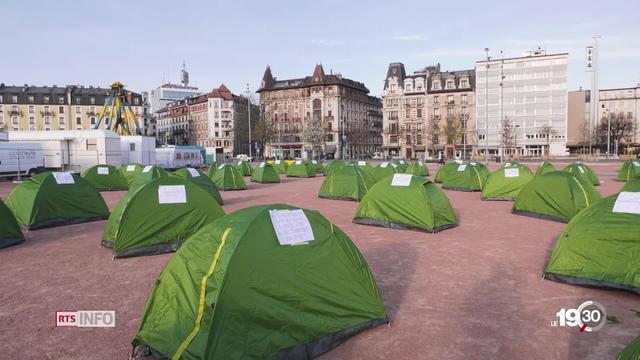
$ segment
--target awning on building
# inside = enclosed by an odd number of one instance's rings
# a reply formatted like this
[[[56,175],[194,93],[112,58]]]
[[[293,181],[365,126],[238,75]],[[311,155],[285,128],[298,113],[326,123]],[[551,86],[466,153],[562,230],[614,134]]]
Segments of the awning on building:
[[[335,153],[337,149],[337,147],[336,145],[326,144],[324,147],[325,154],[326,153]]]

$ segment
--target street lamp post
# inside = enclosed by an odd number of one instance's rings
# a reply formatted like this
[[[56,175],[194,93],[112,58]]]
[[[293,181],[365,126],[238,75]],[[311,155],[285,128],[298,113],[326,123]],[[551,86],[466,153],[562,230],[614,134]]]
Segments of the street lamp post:
[[[485,76],[485,163],[488,164],[489,160],[488,150],[489,144],[489,140],[488,111],[488,74],[490,65],[489,63],[490,59],[489,52],[489,48],[485,48],[486,57]]]
[[[247,99],[248,119],[248,128],[249,126],[248,132],[249,138],[248,136],[249,142],[249,162],[253,161],[252,160],[252,151],[251,124],[251,105],[250,92],[249,83],[247,83]]]

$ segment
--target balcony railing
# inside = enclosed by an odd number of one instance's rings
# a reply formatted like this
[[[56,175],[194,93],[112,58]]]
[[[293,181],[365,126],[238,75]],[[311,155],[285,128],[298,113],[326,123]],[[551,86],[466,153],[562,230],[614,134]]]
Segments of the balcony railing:
[[[10,116],[22,116],[22,111],[18,110],[10,110],[9,113]]]
[[[48,111],[44,110],[46,111],[40,111],[41,116],[55,116],[55,113],[54,112],[49,110]]]
[[[87,111],[86,115],[89,116],[97,116],[97,113],[94,111]]]

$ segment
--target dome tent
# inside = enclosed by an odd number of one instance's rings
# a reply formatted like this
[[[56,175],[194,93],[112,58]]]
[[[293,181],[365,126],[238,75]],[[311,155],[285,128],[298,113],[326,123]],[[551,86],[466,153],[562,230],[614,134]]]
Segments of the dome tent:
[[[286,174],[288,166],[287,162],[282,160],[274,160],[273,163],[274,168],[281,174]]]
[[[640,178],[636,179],[633,179],[629,181],[625,184],[621,190],[621,191],[640,192]]]
[[[640,336],[632,341],[623,351],[618,354],[616,360],[636,360],[640,359]]]
[[[209,179],[212,179],[218,167],[218,165],[217,161],[213,161],[209,166],[207,172],[207,177],[209,177]]]
[[[559,237],[545,269],[545,277],[551,280],[573,284],[602,286],[628,290],[640,294],[640,259],[637,255],[640,251],[640,192],[622,192],[600,200],[580,212],[572,218]]]
[[[83,178],[90,183],[99,191],[107,191],[128,190],[128,186],[129,186],[127,178],[123,175],[119,169],[111,165],[96,165],[85,170],[82,174],[82,178]]]
[[[14,214],[18,223],[30,229],[59,226],[105,219],[109,217],[109,211],[99,192],[88,182],[79,176],[68,172],[44,172],[18,185],[5,200],[6,205]]]
[[[242,209],[218,219],[192,236],[168,262],[151,292],[133,342],[135,354],[155,354],[162,358],[205,359],[232,358],[307,359],[318,356],[360,332],[387,322],[384,305],[373,276],[364,258],[347,235],[316,211],[295,208],[287,205],[266,205]],[[279,232],[285,217],[304,230],[288,238]]]
[[[239,190],[243,190],[247,188],[246,184],[244,180],[243,176],[235,166],[227,164],[223,164],[219,166],[211,180],[212,180],[217,188],[222,191]]]
[[[207,192],[195,183],[175,176],[157,178],[128,194],[120,200],[110,217],[104,229],[102,240],[102,245],[113,249],[114,257],[127,257],[153,254],[174,251],[194,233],[205,225],[224,215],[222,208]]]
[[[325,170],[324,165],[320,162],[316,160],[311,160],[310,164],[313,169],[315,174],[320,174],[324,175],[325,174]]]
[[[274,165],[267,163],[263,162],[254,169],[251,177],[251,181],[261,183],[280,183],[281,181],[277,170]]]
[[[127,179],[128,185],[131,185],[134,175],[140,172],[145,167],[141,165],[136,163],[129,163],[124,165],[123,165],[119,168],[123,176]]]
[[[581,176],[575,176],[570,173],[562,171],[556,171],[545,175],[536,177],[532,180],[521,190],[516,199],[512,208],[512,213],[530,216],[563,222],[567,222],[581,210],[602,198],[594,186]]]
[[[302,161],[303,160],[297,160],[287,168],[287,177],[300,177],[307,178],[316,176],[314,170],[310,164]]]
[[[392,161],[398,166],[398,168],[400,171],[401,172],[405,171],[408,165],[406,161],[402,159]]]
[[[217,201],[218,204],[223,205],[223,200],[218,190],[213,181],[196,169],[192,168],[181,168],[172,173],[172,175],[194,183],[204,190]]]
[[[436,185],[424,177],[420,177],[408,174],[395,174],[378,182],[369,190],[360,203],[353,221],[356,223],[404,229],[417,229],[434,233],[457,225],[457,218],[445,193]]]
[[[543,161],[538,167],[536,171],[535,176],[541,176],[551,172],[557,171],[555,167],[552,163],[547,161]]]
[[[240,173],[244,176],[251,176],[253,169],[249,163],[241,160],[237,162],[236,166]]]
[[[573,163],[565,167],[562,171],[568,172],[577,176],[583,177],[587,180],[593,185],[596,186],[600,185],[599,179],[590,167],[584,164],[577,162],[578,163]]]
[[[367,172],[362,168],[351,164],[343,167],[329,175],[325,178],[320,188],[318,197],[322,198],[326,198],[344,200],[351,200],[360,201],[367,191],[372,187],[375,182]]]
[[[394,163],[385,161],[380,163],[377,167],[373,168],[371,172],[371,176],[375,182],[377,182],[387,177],[399,172],[398,166]]]
[[[135,191],[140,187],[157,178],[161,177],[165,177],[169,176],[168,172],[162,168],[157,166],[148,165],[143,168],[140,172],[135,174],[133,177],[132,183],[129,187],[129,191]]]
[[[618,181],[623,181],[625,182],[634,179],[640,179],[640,159],[634,160],[626,160],[621,167],[615,180]]]
[[[405,170],[402,173],[410,174],[418,176],[428,176],[429,172],[427,167],[425,163],[421,161],[414,161],[410,163],[409,163]]]
[[[10,209],[0,200],[0,224],[3,224],[0,227],[0,249],[17,244],[24,241],[24,237],[19,225]]]
[[[369,162],[363,160],[359,160],[357,161],[353,161],[350,163],[359,167],[367,173],[370,174],[373,168],[370,164]]]
[[[525,165],[514,163],[509,163],[489,175],[485,184],[482,190],[481,199],[484,200],[514,200],[525,185],[534,178],[534,176],[530,169]]]
[[[327,167],[325,171],[325,175],[327,176],[332,174],[335,171],[341,168],[346,165],[343,161],[339,160],[335,159],[337,160],[332,160]]]
[[[472,162],[467,164],[459,164],[455,172],[452,172],[446,176],[443,182],[443,188],[445,189],[463,191],[481,191],[485,184],[490,171],[483,165],[476,162]]]
[[[453,162],[449,162],[439,167],[439,168],[434,178],[434,182],[437,183],[443,183],[445,178],[449,175],[456,172],[460,165],[464,163],[461,161],[455,161]]]

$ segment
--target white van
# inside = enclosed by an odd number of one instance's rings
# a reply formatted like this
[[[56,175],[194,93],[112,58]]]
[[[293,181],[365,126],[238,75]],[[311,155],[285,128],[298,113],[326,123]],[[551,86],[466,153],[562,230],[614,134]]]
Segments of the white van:
[[[200,150],[198,148],[191,146],[167,146],[169,147],[157,148],[156,151],[156,165],[169,170],[178,169],[184,167],[191,167],[196,168],[201,167],[204,163]]]
[[[17,177],[19,171],[21,176],[32,176],[45,170],[44,157],[42,148],[39,143],[17,142],[0,142],[0,177]]]

